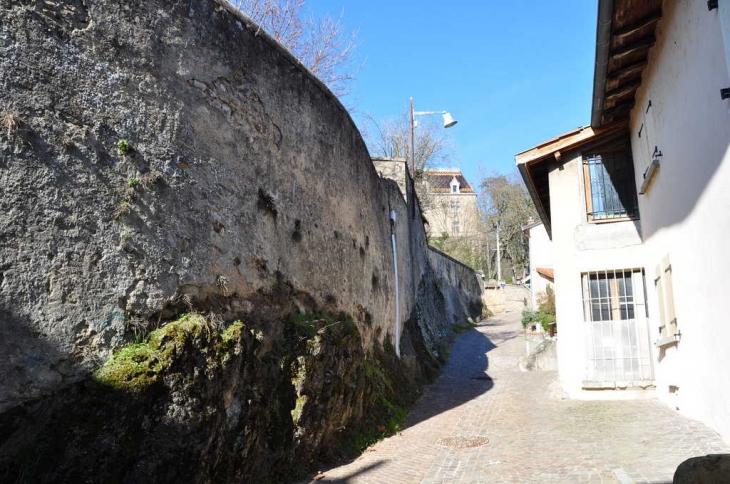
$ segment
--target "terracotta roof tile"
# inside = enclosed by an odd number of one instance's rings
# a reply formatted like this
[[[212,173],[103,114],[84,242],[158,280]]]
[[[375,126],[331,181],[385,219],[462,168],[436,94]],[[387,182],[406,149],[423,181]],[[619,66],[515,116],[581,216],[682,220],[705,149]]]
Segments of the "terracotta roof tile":
[[[550,268],[539,268],[539,267],[535,270],[541,275],[549,279],[554,280],[554,269]]]

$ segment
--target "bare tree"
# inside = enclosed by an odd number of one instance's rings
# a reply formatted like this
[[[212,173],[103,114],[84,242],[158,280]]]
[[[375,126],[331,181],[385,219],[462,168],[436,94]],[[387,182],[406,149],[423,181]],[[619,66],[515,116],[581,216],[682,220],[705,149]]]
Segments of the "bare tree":
[[[410,158],[410,115],[408,111],[398,117],[385,119],[379,122],[370,117],[366,119],[367,123],[364,135],[372,154],[376,156],[399,157],[408,159],[409,164],[413,164]],[[415,157],[414,171],[418,180],[422,176],[424,171],[440,166],[446,166],[453,156],[454,149],[441,124],[428,118],[418,121],[414,138]]]
[[[424,174],[428,170],[441,166],[447,166],[454,154],[453,144],[444,132],[443,126],[431,119],[426,118],[420,121],[415,130],[414,143],[415,147],[414,186],[418,195],[421,208],[425,211],[437,210],[438,200],[430,195]],[[397,118],[389,118],[379,121],[366,116],[364,126],[361,130],[370,150],[371,155],[407,159],[410,167],[412,163],[410,156],[410,115],[407,111]],[[433,211],[430,216],[437,216]]]
[[[335,20],[329,14],[317,19],[305,8],[306,0],[236,0],[232,3],[288,49],[314,74],[327,85],[339,98],[351,92],[351,84],[361,65],[355,57],[355,51],[359,43],[357,39],[357,31],[347,32],[342,23],[343,13]]]
[[[486,178],[481,184],[482,189],[480,203],[485,219],[485,225],[496,247],[496,238],[498,233],[502,251],[502,258],[510,262],[513,277],[523,274],[525,270],[529,265],[529,250],[527,241],[522,230],[522,226],[527,223],[528,219],[537,217],[537,212],[521,179],[516,172],[506,175],[496,174]],[[498,223],[501,230],[495,230]]]

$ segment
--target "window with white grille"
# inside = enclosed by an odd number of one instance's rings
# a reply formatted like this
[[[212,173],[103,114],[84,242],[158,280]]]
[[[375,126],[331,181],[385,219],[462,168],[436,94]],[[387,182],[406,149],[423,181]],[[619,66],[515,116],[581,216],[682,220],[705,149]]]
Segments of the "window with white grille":
[[[622,269],[587,272],[582,274],[583,304],[587,358],[585,387],[612,387],[645,386],[651,384],[653,376],[645,296],[644,269]]]

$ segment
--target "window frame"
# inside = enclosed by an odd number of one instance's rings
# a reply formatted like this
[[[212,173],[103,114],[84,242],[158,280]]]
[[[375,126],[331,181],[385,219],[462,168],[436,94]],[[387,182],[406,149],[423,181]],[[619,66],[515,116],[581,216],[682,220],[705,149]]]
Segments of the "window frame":
[[[638,193],[635,182],[635,172],[631,150],[624,147],[621,148],[597,149],[585,151],[581,156],[582,164],[586,214],[587,222],[597,224],[627,221],[640,220],[638,201]],[[629,209],[623,208],[627,213],[623,215],[597,218],[594,216],[592,188],[589,159],[604,155],[610,155],[614,156],[620,153],[626,155],[628,164],[631,171],[628,182],[633,193],[634,208],[632,208],[633,214],[628,213]],[[612,182],[613,190],[618,193]]]
[[[583,318],[585,322],[622,321],[648,317],[648,310],[646,302],[646,295],[644,290],[645,280],[645,269],[638,267],[619,269],[610,269],[587,271],[581,273],[582,286]],[[605,281],[604,292],[598,284],[599,292],[598,297],[594,297],[591,292],[591,282],[596,275],[595,281]],[[601,316],[598,320],[594,318],[594,307],[597,303]],[[621,317],[624,310],[627,316],[630,312],[633,317]],[[609,318],[603,318],[604,306]],[[642,287],[634,287],[639,284],[637,279],[642,280]],[[627,286],[626,281],[631,283]]]
[[[458,216],[461,212],[461,206],[459,201],[457,200],[451,200],[450,203],[450,209],[451,215],[456,216]]]

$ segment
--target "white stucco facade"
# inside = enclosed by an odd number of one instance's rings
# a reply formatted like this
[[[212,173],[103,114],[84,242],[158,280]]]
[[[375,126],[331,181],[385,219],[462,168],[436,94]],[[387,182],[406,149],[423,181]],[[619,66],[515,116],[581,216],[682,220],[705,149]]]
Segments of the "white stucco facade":
[[[720,9],[708,10],[707,2],[668,0],[663,2],[661,16],[654,33],[656,41],[648,57],[628,120],[573,131],[516,156],[534,201],[550,215],[559,341],[557,349],[560,378],[564,393],[573,398],[632,398],[657,397],[672,408],[711,427],[730,443],[730,329],[724,276],[730,274],[730,100],[721,98],[720,90],[730,86],[730,4],[722,1]],[[639,213],[633,220],[591,221],[586,194],[586,155],[602,143],[617,139],[631,151]],[[626,321],[596,326],[589,312],[597,308],[585,299],[591,274],[629,270],[635,309],[630,326],[635,335],[625,339]],[[595,381],[595,366],[591,369],[591,351],[600,346],[618,351],[608,359],[618,361],[629,353],[641,353],[641,368],[632,381]],[[644,175],[654,159],[660,166],[646,182]],[[605,303],[613,306],[620,296],[612,294]],[[595,335],[595,328],[612,326],[609,331]]]
[[[630,131],[637,187],[643,183],[642,175],[650,164],[655,147],[661,152],[660,169],[646,194],[638,196],[645,250],[642,264],[646,267],[650,314],[658,314],[658,300],[653,281],[655,268],[666,255],[671,261],[675,311],[681,338],[678,344],[656,348],[656,392],[664,402],[691,417],[702,421],[730,441],[730,325],[728,321],[728,290],[724,283],[730,270],[730,157],[728,150],[730,139],[730,100],[720,100],[720,89],[730,87],[730,75],[726,60],[730,46],[723,41],[722,11],[708,11],[706,2],[681,0],[664,2],[663,17],[657,28],[657,42],[651,52],[631,117]],[[658,339],[658,329],[653,325],[651,338]],[[723,9],[730,9],[728,2],[720,2]]]
[[[552,254],[555,272],[556,311],[559,335],[557,350],[560,377],[563,390],[572,398],[617,398],[638,396],[632,388],[627,395],[625,390],[609,394],[605,389],[599,392],[583,389],[588,378],[587,367],[587,325],[584,313],[582,275],[587,272],[641,268],[643,251],[638,221],[634,220],[600,223],[589,222],[587,218],[582,157],[583,153],[577,150],[563,154],[564,164],[552,168],[549,175],[552,217]],[[637,301],[640,306],[644,301]]]
[[[537,268],[553,269],[554,265],[552,255],[552,243],[542,222],[538,222],[527,229],[529,240],[530,278],[530,288],[531,304],[533,308],[537,308],[537,298],[540,293],[544,293],[549,285],[553,285],[553,281],[538,273]]]

